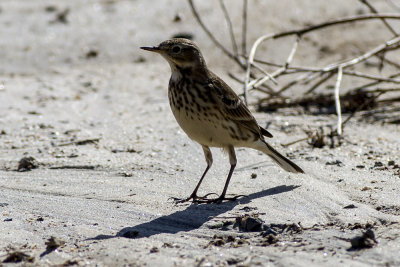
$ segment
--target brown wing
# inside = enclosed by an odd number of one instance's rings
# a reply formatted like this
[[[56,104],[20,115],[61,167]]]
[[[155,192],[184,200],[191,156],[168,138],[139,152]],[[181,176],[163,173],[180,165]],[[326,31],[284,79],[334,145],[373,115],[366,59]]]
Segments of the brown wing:
[[[236,122],[261,137],[262,136],[272,137],[271,133],[259,126],[254,117],[246,106],[231,88],[220,78],[214,74],[210,72],[211,80],[209,86],[211,86],[217,97],[216,98],[228,118]]]

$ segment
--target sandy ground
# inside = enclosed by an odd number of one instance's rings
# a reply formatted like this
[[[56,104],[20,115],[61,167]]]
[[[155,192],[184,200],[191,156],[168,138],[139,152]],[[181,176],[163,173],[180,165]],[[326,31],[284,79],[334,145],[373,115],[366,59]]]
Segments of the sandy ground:
[[[229,193],[248,195],[236,202],[206,205],[188,204],[174,205],[169,197],[186,197],[193,189],[205,167],[201,147],[189,140],[179,128],[169,109],[166,90],[170,69],[163,59],[139,50],[139,46],[156,44],[178,33],[191,33],[202,48],[210,67],[239,92],[241,86],[228,78],[227,68],[243,76],[213,45],[194,21],[185,1],[116,1],[55,1],[5,0],[0,2],[0,207],[2,219],[0,223],[0,261],[4,260],[17,251],[27,254],[19,265],[50,266],[59,265],[130,266],[255,266],[339,266],[398,266],[400,245],[400,152],[400,126],[355,120],[346,126],[344,143],[341,147],[316,149],[303,142],[284,148],[279,145],[305,137],[304,128],[335,124],[335,115],[310,116],[290,110],[273,113],[254,113],[261,125],[269,124],[269,129],[275,136],[271,143],[305,169],[306,175],[294,175],[283,172],[264,155],[248,149],[237,149],[238,165],[229,188]],[[249,33],[249,42],[262,34],[303,26],[309,23],[366,11],[356,0],[350,5],[347,0],[335,1],[334,6],[324,1],[272,1],[250,1],[252,29]],[[311,50],[304,49],[294,60],[299,63],[323,64],[324,60],[343,59],[377,45],[388,34],[379,22],[353,26],[378,33],[354,35],[340,30],[325,34],[331,47],[341,47],[323,59]],[[201,194],[221,191],[229,168],[228,157],[215,148],[213,167],[201,188]],[[225,25],[221,25],[221,13],[207,1],[202,1],[199,9],[220,39],[229,46]],[[378,244],[368,249],[351,249],[350,239],[363,233],[371,226]],[[251,232],[247,223],[235,223],[237,218],[247,214],[265,222],[261,229]],[[36,158],[38,168],[25,172],[17,171],[19,160],[24,157]],[[282,61],[290,48],[290,44],[284,43],[278,51],[269,52],[267,45],[263,48],[267,57]],[[233,1],[228,3],[235,22],[240,19],[240,1]],[[375,1],[380,10],[394,11],[386,1]],[[47,241],[53,236],[62,241],[52,247]],[[177,13],[182,21],[174,22]]]

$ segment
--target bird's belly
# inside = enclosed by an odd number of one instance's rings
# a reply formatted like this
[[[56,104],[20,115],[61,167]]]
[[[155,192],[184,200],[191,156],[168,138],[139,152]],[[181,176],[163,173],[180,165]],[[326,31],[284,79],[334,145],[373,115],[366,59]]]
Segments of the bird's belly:
[[[226,147],[230,145],[238,146],[242,146],[243,140],[240,138],[235,138],[234,134],[231,133],[233,129],[237,127],[233,122],[226,121],[222,119],[218,119],[215,117],[209,117],[199,116],[198,113],[194,113],[188,112],[183,109],[179,110],[173,110],[173,113],[177,121],[180,126],[188,136],[188,137],[197,142],[203,145],[213,147]]]

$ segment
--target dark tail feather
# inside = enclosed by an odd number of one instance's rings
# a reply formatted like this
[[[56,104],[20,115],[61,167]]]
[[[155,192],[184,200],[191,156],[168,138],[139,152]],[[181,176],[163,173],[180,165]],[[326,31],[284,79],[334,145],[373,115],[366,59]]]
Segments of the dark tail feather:
[[[260,127],[261,133],[262,135],[267,137],[272,138],[273,136],[270,132],[262,127]]]

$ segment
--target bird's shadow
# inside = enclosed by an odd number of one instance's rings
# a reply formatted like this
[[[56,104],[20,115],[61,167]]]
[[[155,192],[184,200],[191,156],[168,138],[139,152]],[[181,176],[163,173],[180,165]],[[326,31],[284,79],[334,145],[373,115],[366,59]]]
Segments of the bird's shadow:
[[[212,218],[233,209],[238,204],[247,204],[251,202],[251,200],[259,198],[278,194],[291,191],[299,187],[299,185],[281,185],[255,193],[249,195],[236,201],[230,202],[226,202],[219,204],[191,204],[184,210],[175,212],[169,215],[163,216],[147,222],[131,227],[126,227],[122,229],[115,235],[104,235],[102,234],[92,238],[86,240],[103,240],[117,237],[136,238],[149,237],[156,234],[167,233],[174,234],[183,231],[189,231],[197,229]]]

